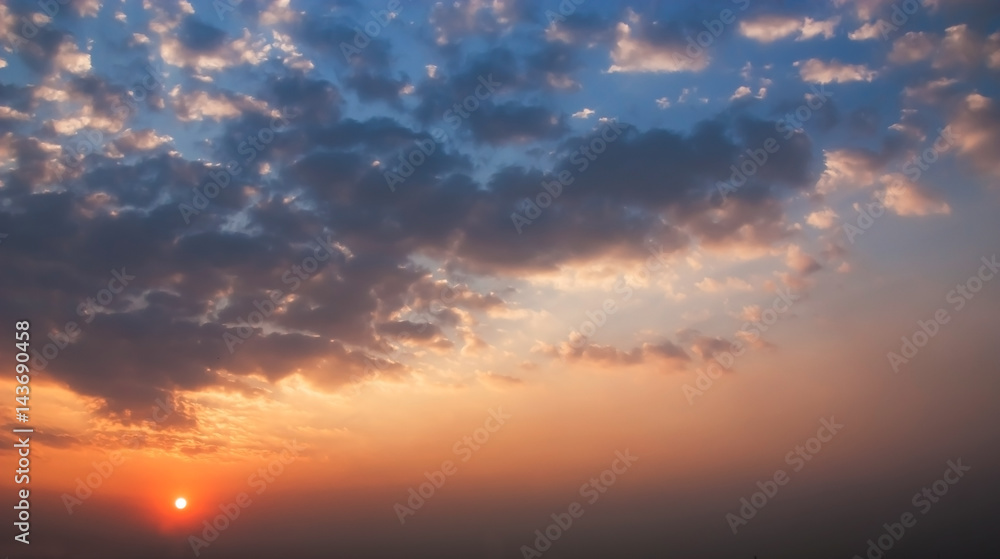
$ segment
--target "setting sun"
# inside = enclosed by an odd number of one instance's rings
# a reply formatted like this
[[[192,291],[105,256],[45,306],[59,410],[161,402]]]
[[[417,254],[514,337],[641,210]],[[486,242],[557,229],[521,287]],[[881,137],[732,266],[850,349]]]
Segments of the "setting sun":
[[[183,509],[186,507],[187,503],[186,499],[182,498],[178,498],[175,502],[175,507],[178,509]]]

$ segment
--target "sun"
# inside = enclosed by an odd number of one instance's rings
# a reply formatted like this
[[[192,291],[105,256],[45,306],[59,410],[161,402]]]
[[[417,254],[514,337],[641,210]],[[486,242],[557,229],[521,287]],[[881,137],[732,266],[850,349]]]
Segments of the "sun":
[[[177,498],[174,504],[177,509],[183,509],[187,506],[187,502],[185,498],[181,497],[182,498]]]

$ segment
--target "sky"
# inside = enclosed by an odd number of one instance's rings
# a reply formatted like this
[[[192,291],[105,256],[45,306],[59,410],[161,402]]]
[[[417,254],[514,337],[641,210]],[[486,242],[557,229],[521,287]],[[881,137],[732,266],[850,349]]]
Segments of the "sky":
[[[993,0],[711,0],[707,1],[473,0],[463,2],[258,0],[10,1],[0,4],[0,312],[14,345],[0,350],[0,360],[14,370],[25,352],[29,379],[4,377],[0,390],[18,396],[2,422],[3,494],[12,524],[0,553],[19,558],[360,557],[582,559],[611,557],[886,558],[997,557],[998,441],[1000,266],[1000,6]],[[30,472],[15,473],[28,447]]]

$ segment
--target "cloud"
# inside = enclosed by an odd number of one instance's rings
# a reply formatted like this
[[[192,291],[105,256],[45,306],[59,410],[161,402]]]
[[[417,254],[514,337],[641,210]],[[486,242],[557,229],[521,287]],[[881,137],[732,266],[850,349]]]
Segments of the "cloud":
[[[767,93],[767,88],[759,88],[756,96],[748,86],[739,86],[729,100],[732,101],[744,98],[751,97],[758,99],[763,99]]]
[[[246,111],[266,112],[267,104],[246,95],[224,92],[214,95],[203,90],[189,93],[172,92],[174,110],[179,120],[183,122],[201,120],[208,118],[217,121],[239,117]]]
[[[929,32],[909,32],[894,41],[888,60],[895,64],[909,64],[929,59],[932,59],[932,67],[939,69],[962,68],[972,68],[982,65],[992,69],[1000,69],[1000,32],[994,33],[988,37],[984,37],[965,24],[947,27],[943,36]]]
[[[545,107],[523,105],[516,102],[507,102],[497,105],[485,105],[470,115],[469,126],[473,137],[478,141],[491,144],[527,143],[547,139],[559,138],[569,130],[564,116],[557,115]]]
[[[739,30],[741,35],[761,42],[768,43],[787,37],[801,30],[802,20],[792,16],[767,15],[758,17],[754,20],[740,21]]]
[[[802,26],[798,40],[807,40],[821,35],[825,39],[832,39],[835,35],[835,31],[841,20],[840,16],[836,16],[826,20],[814,20],[808,17],[803,20]]]
[[[282,23],[286,24],[300,21],[305,12],[298,12],[291,9],[290,4],[290,0],[269,0],[264,8],[260,12],[258,23],[265,26],[271,26]]]
[[[855,188],[862,188],[874,184],[880,170],[884,164],[883,158],[867,149],[844,148],[825,152],[825,169],[817,185],[817,190],[821,193],[829,193],[842,187]]]
[[[880,24],[880,22],[868,22],[848,34],[849,39],[855,41],[861,41],[870,40],[883,37],[883,28]]]
[[[564,18],[557,18],[552,20],[544,32],[545,38],[550,41],[583,46],[588,48],[601,44],[611,44],[615,38],[616,26],[614,21],[604,18],[598,14],[581,10],[578,10]]]
[[[36,426],[30,438],[46,447],[62,449],[82,446],[85,442],[79,437],[71,434],[59,428],[55,427]],[[26,427],[22,424],[13,423],[9,423],[3,426],[4,430],[8,433]],[[4,435],[4,442],[5,446],[10,447],[19,441],[13,436]]]
[[[896,64],[905,64],[914,62],[928,58],[936,47],[936,41],[932,34],[921,32],[909,32],[904,35],[893,42],[892,50],[887,57],[889,61]]]
[[[466,37],[497,37],[509,32],[518,24],[537,22],[539,18],[536,4],[527,0],[508,0],[501,2],[491,2],[480,0],[474,0],[464,3],[435,3],[431,9],[428,22],[434,33],[435,44],[442,47],[449,45]]]
[[[393,107],[402,109],[402,96],[413,91],[413,86],[406,77],[394,78],[390,76],[380,74],[364,69],[355,69],[343,82],[347,89],[352,91],[363,101],[368,102],[381,101]]]
[[[134,131],[129,129],[123,132],[119,137],[115,139],[115,147],[122,153],[130,153],[153,150],[160,146],[165,145],[173,141],[173,138],[167,135],[159,136],[154,129],[146,129]]]
[[[524,380],[519,378],[490,372],[485,372],[477,371],[476,375],[479,381],[486,386],[495,390],[506,390],[519,387],[525,384]]]
[[[844,148],[824,150],[825,168],[816,185],[817,191],[821,194],[826,194],[842,188],[861,189],[875,184],[882,171],[889,163],[907,155],[907,143],[901,138],[891,136],[883,139],[880,149],[876,151],[866,148]],[[923,141],[923,136],[913,139],[917,142]]]
[[[827,62],[814,58],[795,62],[794,66],[800,68],[800,76],[805,82],[822,84],[829,83],[841,83],[857,81],[872,81],[878,73],[869,69],[863,64],[854,65],[842,63],[835,60]]]
[[[16,120],[27,121],[32,117],[28,114],[17,110],[10,107],[0,106],[0,120]]]
[[[809,255],[798,245],[789,245],[786,254],[786,265],[793,271],[802,276],[811,274],[823,268],[813,257]]]
[[[730,98],[730,100],[733,100],[753,95],[749,87],[745,86],[740,86],[734,93]]]
[[[956,93],[957,87],[960,86],[960,82],[953,78],[939,78],[927,82],[910,86],[904,88],[904,95],[911,98],[914,98],[926,103],[942,103]]]
[[[945,34],[940,43],[939,49],[935,56],[933,64],[935,68],[951,68],[955,66],[973,67],[982,64],[994,69],[1000,69],[1000,33],[994,33],[987,40],[964,24],[949,27],[945,30]]]
[[[707,293],[716,293],[728,291],[752,291],[752,286],[743,279],[731,277],[727,277],[724,281],[719,281],[713,278],[705,278],[695,284],[698,289]]]
[[[687,46],[679,32],[675,35],[666,33],[650,37],[642,37],[628,24],[623,22],[618,24],[616,31],[616,40],[611,51],[612,64],[607,72],[638,73],[657,73],[698,72],[704,70],[708,65],[709,60],[707,54],[702,53],[697,56],[690,56],[686,51]]]
[[[627,351],[619,349],[613,346],[596,344],[585,340],[562,341],[557,347],[539,342],[532,351],[553,358],[561,359],[571,362],[585,362],[604,365],[634,365],[653,362],[667,362],[675,365],[690,361],[690,356],[680,347],[668,341],[661,342],[656,344],[646,343]]]
[[[982,38],[979,25],[925,31],[937,46],[918,61],[955,60],[964,74],[929,75],[915,66],[902,83],[905,103],[938,99],[946,109],[904,112],[890,131],[884,128],[901,109],[881,95],[843,103],[868,115],[872,131],[863,144],[831,144],[828,132],[847,142],[837,120],[792,135],[736,193],[719,200],[716,185],[775,133],[776,123],[759,115],[780,114],[784,105],[749,101],[785,84],[772,59],[737,60],[728,87],[737,102],[719,106],[719,88],[697,83],[647,85],[642,74],[707,71],[709,55],[689,56],[687,39],[705,18],[586,7],[549,24],[537,2],[480,2],[432,6],[427,33],[399,19],[350,59],[339,50],[367,11],[353,4],[303,18],[296,3],[274,0],[246,6],[223,26],[186,3],[150,3],[140,34],[113,23],[107,60],[93,58],[72,17],[55,18],[36,45],[8,58],[13,83],[0,88],[0,153],[13,163],[0,169],[5,206],[0,207],[0,231],[17,231],[2,246],[10,273],[0,279],[2,314],[41,317],[36,327],[54,332],[77,319],[76,307],[107,285],[109,270],[126,266],[138,279],[122,297],[107,305],[46,369],[52,379],[101,404],[99,415],[121,422],[159,398],[187,393],[243,390],[249,380],[271,386],[295,379],[324,392],[338,392],[376,363],[385,378],[408,379],[411,360],[493,359],[509,349],[486,333],[540,315],[529,278],[594,263],[632,265],[649,260],[648,243],[654,239],[670,261],[695,265],[714,257],[779,257],[789,283],[829,265],[829,254],[802,239],[805,224],[826,232],[838,219],[832,207],[813,205],[811,214],[789,217],[790,199],[877,184],[897,155],[912,148],[936,117],[946,116],[957,130],[959,156],[989,177],[998,173],[990,146],[996,145],[996,110],[966,63],[994,66],[996,33]],[[703,356],[726,341],[709,338],[661,344],[558,346],[554,356],[603,365],[686,361],[689,343]],[[503,85],[416,165],[404,184],[390,191],[384,174],[449,123],[444,115],[489,76]],[[743,21],[739,31],[759,41],[835,38],[839,19],[771,16]],[[818,83],[874,80],[872,57],[853,65],[807,58],[796,65],[803,80]],[[911,215],[941,213],[947,205],[916,185],[884,184],[895,212]],[[519,236],[510,217],[566,172],[573,180]],[[292,291],[286,274],[309,257],[316,237],[327,239],[337,255]],[[219,177],[229,160],[245,163],[188,225],[177,210]],[[299,114],[250,159],[240,143],[265,128],[279,106]],[[232,354],[224,341],[277,290],[283,291],[272,312]],[[694,289],[719,296],[756,287],[758,281],[702,272]],[[100,150],[71,167],[59,156],[75,137],[90,130],[105,134]],[[133,104],[124,103],[148,60],[163,60],[162,85]],[[608,83],[634,88],[640,106],[623,104],[618,115],[597,119]],[[582,156],[612,122],[623,131],[594,158]],[[499,387],[519,384],[490,362],[478,380]],[[688,102],[691,115],[661,123],[663,109]],[[424,49],[434,55],[433,67],[411,57]],[[817,179],[817,153],[827,154],[822,176]],[[588,71],[605,59],[607,72]],[[205,411],[192,408],[189,426]],[[724,57],[726,44],[711,49]]]
[[[872,19],[877,15],[888,14],[890,5],[896,0],[834,0],[835,7],[853,6],[855,15],[860,20],[868,20]]]
[[[694,330],[685,330],[678,334],[679,338],[690,344],[692,352],[704,361],[706,361],[716,358],[721,354],[725,352],[732,352],[735,348],[732,342],[721,337],[715,337],[703,335],[702,333]]]
[[[402,320],[382,323],[375,327],[379,335],[390,337],[402,342],[435,347],[449,348],[455,345],[444,336],[440,328],[433,324]]]
[[[995,100],[977,93],[971,93],[964,98],[949,121],[949,126],[956,140],[957,151],[959,155],[970,162],[974,168],[991,180],[1000,179],[1000,160],[996,155],[996,147],[1000,141],[1000,111]]]
[[[246,64],[256,66],[268,59],[265,48],[266,40],[251,35],[248,29],[244,29],[242,37],[232,39],[222,30],[204,22],[189,14],[182,17],[164,17],[151,23],[150,30],[156,33],[160,39],[159,53],[164,63],[168,65],[188,69],[199,75],[219,72],[229,68]]]
[[[840,22],[840,17],[835,17],[825,20],[814,20],[808,17],[802,18],[785,15],[764,15],[751,20],[741,21],[739,25],[740,35],[764,43],[770,43],[797,34],[796,41],[802,41],[821,36],[826,39],[834,37],[836,28]]]
[[[832,208],[827,207],[815,212],[810,213],[806,218],[806,222],[811,226],[818,229],[831,229],[836,223],[838,216]]]
[[[901,216],[922,216],[938,214],[947,215],[951,213],[951,207],[946,203],[908,179],[903,174],[893,173],[879,177],[884,188],[879,196],[885,206],[894,213]]]
[[[53,59],[53,63],[56,69],[75,74],[83,74],[88,72],[91,68],[91,59],[89,54],[81,52],[75,43],[68,41],[61,43]]]
[[[759,305],[747,305],[749,306],[744,306],[738,316],[740,320],[752,322],[760,322],[762,315],[762,307]]]
[[[989,36],[987,46],[985,47],[988,54],[987,63],[988,67],[995,70],[1000,70],[1000,32],[996,32]]]

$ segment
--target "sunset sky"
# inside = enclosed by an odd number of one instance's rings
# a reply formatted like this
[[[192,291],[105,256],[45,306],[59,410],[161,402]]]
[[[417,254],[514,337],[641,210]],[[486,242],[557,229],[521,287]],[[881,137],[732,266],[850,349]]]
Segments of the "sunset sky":
[[[276,0],[10,1],[0,4],[0,311],[10,343],[1,349],[5,394],[2,503],[14,507],[19,489],[30,488],[30,544],[4,539],[0,553],[11,558],[391,558],[463,559],[734,558],[995,558],[1000,430],[997,328],[1000,294],[1000,6],[995,0],[712,0],[708,1],[474,0],[453,2]],[[15,340],[16,321],[30,321],[30,485],[16,484]]]

